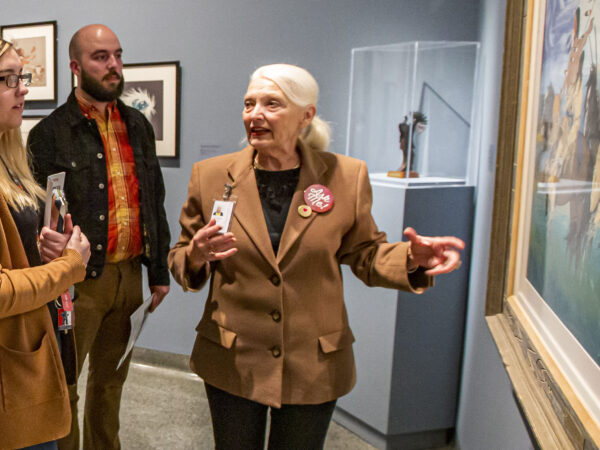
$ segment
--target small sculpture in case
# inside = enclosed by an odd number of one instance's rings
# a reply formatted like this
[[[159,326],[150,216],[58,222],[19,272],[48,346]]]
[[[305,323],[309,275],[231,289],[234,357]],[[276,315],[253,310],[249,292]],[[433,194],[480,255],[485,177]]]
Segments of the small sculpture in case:
[[[427,117],[422,113],[417,111],[411,114],[411,123],[409,126],[408,117],[404,115],[404,121],[398,125],[399,133],[399,146],[403,156],[403,161],[401,166],[395,171],[389,171],[387,176],[401,178],[419,178],[418,172],[412,170],[415,165],[415,136],[423,132],[427,124]],[[410,155],[408,150],[410,146]]]

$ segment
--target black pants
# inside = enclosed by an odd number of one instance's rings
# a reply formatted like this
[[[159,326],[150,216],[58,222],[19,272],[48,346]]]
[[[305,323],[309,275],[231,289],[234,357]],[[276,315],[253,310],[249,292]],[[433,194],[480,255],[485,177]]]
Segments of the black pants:
[[[283,405],[280,409],[274,408],[230,394],[213,386],[205,384],[206,391],[211,413],[216,450],[264,450],[267,419],[267,412],[270,408],[271,419],[268,444],[268,450],[319,450],[323,449],[327,432],[336,402],[336,400],[316,405]]]

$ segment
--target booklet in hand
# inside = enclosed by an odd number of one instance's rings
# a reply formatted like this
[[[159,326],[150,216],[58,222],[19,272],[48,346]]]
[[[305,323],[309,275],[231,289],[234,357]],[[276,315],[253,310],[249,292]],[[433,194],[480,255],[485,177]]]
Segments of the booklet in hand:
[[[64,188],[65,172],[48,175],[47,182],[45,207],[44,218],[44,225],[51,229],[62,233],[64,229],[64,223],[65,217],[68,211],[68,206],[63,189]]]

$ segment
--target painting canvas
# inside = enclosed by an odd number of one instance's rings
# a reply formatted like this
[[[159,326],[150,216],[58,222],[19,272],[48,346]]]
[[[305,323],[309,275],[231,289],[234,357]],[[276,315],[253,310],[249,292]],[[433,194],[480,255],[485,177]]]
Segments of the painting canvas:
[[[163,134],[164,125],[163,121],[164,103],[164,80],[156,80],[154,81],[125,81],[123,93],[121,99],[127,104],[137,109],[145,115],[152,125],[154,130],[156,141],[163,141]]]
[[[56,29],[56,21],[48,22],[1,26],[2,39],[12,42],[22,61],[24,73],[32,73],[32,82],[29,88],[28,101],[56,101],[56,55],[55,51]]]
[[[535,167],[527,269],[527,277],[535,289],[594,360],[600,365],[600,152],[600,104],[597,67],[599,52],[600,3],[587,0],[548,0],[546,4],[543,48],[537,110],[537,129],[535,143]]]

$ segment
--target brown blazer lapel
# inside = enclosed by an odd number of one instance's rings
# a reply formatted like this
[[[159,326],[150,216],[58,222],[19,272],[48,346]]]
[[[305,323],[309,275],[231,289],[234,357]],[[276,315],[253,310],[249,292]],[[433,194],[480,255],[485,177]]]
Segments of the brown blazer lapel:
[[[318,213],[314,212],[307,218],[300,216],[297,209],[301,206],[305,204],[304,197],[304,190],[314,184],[323,184],[323,176],[327,169],[326,165],[315,151],[309,149],[299,141],[298,142],[302,159],[299,181],[296,191],[293,196],[281,240],[277,256],[277,264],[281,261],[294,243],[308,226],[312,223]]]
[[[25,251],[21,242],[20,236],[7,204],[3,196],[0,195],[0,264],[2,267],[12,269],[29,267],[29,265]]]
[[[240,152],[239,157],[234,160],[227,168],[229,175],[233,182],[233,186],[232,195],[237,195],[237,200],[233,215],[244,230],[266,260],[277,270],[277,266],[262,208],[252,164],[254,153],[254,149],[249,146]]]

